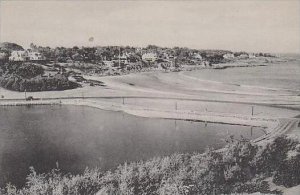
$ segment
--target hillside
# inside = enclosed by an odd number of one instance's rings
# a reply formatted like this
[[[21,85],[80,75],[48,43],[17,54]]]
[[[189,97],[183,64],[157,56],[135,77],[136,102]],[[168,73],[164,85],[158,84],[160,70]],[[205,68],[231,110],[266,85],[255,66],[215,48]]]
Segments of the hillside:
[[[21,46],[15,43],[6,42],[2,42],[1,44],[0,42],[0,50],[6,50],[10,51],[15,50],[23,50],[25,49]]]

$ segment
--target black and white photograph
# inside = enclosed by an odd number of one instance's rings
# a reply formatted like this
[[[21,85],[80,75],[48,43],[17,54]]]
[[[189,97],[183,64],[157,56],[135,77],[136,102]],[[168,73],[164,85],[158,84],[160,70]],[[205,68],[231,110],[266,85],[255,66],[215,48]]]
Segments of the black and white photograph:
[[[241,195],[300,195],[300,0],[294,0],[96,0],[0,0],[0,195]]]

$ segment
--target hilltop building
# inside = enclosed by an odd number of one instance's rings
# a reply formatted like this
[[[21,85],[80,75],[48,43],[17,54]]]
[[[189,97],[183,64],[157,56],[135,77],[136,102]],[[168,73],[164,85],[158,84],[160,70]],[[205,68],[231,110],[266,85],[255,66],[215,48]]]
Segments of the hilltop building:
[[[223,58],[226,59],[233,59],[234,58],[234,54],[232,53],[227,53],[223,55]]]
[[[12,51],[10,57],[9,56],[9,61],[14,61],[19,62],[28,61],[29,59],[28,52],[26,51]]]
[[[28,52],[28,56],[30,61],[36,61],[45,60],[45,58],[41,53],[37,52],[30,52],[32,51]]]
[[[249,58],[255,58],[256,57],[255,54],[251,53],[247,56],[249,56]]]
[[[194,53],[193,56],[193,58],[198,60],[202,60],[202,56],[198,53]]]
[[[155,62],[157,59],[157,55],[154,53],[146,53],[142,55],[142,60],[150,62]]]
[[[114,63],[128,64],[128,58],[127,54],[123,54],[119,56],[115,56],[113,60]]]
[[[240,55],[237,57],[240,59],[245,59],[249,58],[249,55],[245,53]]]
[[[40,61],[45,60],[45,58],[42,54],[38,52],[34,52],[30,50],[26,50],[22,51],[12,51],[10,57],[9,56],[9,61],[21,62],[28,61]]]

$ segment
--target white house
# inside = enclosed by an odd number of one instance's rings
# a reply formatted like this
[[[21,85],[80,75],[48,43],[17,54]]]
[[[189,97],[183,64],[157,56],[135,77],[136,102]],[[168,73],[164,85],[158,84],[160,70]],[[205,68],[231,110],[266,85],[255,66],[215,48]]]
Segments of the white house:
[[[129,57],[127,53],[125,54],[123,53],[120,57],[121,64],[122,63],[128,64],[128,60],[127,62],[128,57]]]
[[[234,54],[230,53],[227,53],[223,55],[223,58],[226,59],[233,59],[234,58]]]
[[[157,55],[154,53],[146,53],[142,55],[142,60],[150,62],[155,62],[157,59]]]
[[[248,54],[242,54],[237,57],[241,59],[245,59],[249,58],[249,55]]]
[[[198,53],[194,53],[193,56],[194,59],[202,60],[202,56]]]
[[[12,51],[10,56],[9,59],[11,61],[17,61],[15,62],[20,61],[18,62],[27,61],[38,61],[45,60],[45,57],[41,54],[38,52],[33,52],[29,50],[25,50],[23,51]]]
[[[123,54],[119,56],[115,56],[113,60],[114,63],[117,63],[128,64],[128,59],[127,61],[128,57],[126,53],[125,55],[123,52]]]
[[[256,57],[255,54],[251,53],[247,56],[249,56],[249,58],[255,58]]]
[[[27,61],[29,59],[28,54],[28,52],[26,51],[12,51],[10,57],[9,56],[9,61]]]
[[[104,66],[111,67],[115,64],[114,63],[113,61],[105,61],[107,60],[103,61],[103,63],[106,65]]]
[[[28,52],[28,56],[30,61],[36,61],[45,60],[45,58],[41,53],[37,52]]]

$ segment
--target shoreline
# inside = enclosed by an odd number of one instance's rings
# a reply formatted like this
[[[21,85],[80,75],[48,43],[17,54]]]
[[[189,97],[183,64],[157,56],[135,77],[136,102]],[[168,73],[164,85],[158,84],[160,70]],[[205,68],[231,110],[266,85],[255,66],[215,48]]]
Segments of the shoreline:
[[[265,133],[266,134],[252,141],[254,142],[258,142],[258,140],[264,140],[279,134],[283,134],[288,130],[284,129],[277,130],[282,126],[281,122],[279,119],[271,117],[267,118],[243,115],[232,114],[228,113],[204,112],[185,110],[163,110],[151,109],[139,106],[128,105],[124,105],[116,103],[101,101],[94,101],[86,99],[74,99],[72,100],[38,100],[26,101],[24,100],[12,102],[0,102],[0,106],[6,107],[7,106],[20,106],[43,105],[65,105],[82,106],[86,106],[98,109],[117,112],[123,112],[137,117],[154,118],[177,120],[181,120],[221,124],[236,125],[245,126],[260,127],[264,129]]]
[[[122,108],[122,105],[103,105],[104,102],[102,102],[102,106],[99,102],[78,101],[76,102],[62,102],[63,106],[64,105],[87,106],[99,109],[110,111],[117,111],[122,112],[133,115],[133,116],[149,118],[171,119],[174,120],[195,120],[201,122],[220,124],[236,125],[245,126],[260,127],[264,129],[265,134],[251,141],[252,142],[257,144],[261,144],[269,140],[279,136],[285,134],[290,131],[298,124],[300,124],[300,119],[294,118],[261,118],[257,117],[226,115],[218,113],[214,113],[209,115],[197,112],[192,113],[176,113],[173,111],[160,110],[160,111],[148,109],[136,110],[133,108]]]
[[[123,105],[115,103],[111,104],[103,101],[97,101],[97,102],[89,100],[89,98],[84,99],[76,98],[71,99],[66,99],[42,100],[34,100],[30,101],[22,100],[14,100],[12,103],[11,100],[6,102],[0,100],[0,106],[19,106],[42,105],[63,105],[86,106],[96,108],[103,110],[112,111],[121,111],[128,114],[135,116],[149,118],[155,118],[168,119],[181,120],[201,122],[216,123],[225,124],[246,126],[261,127],[266,128],[266,125],[257,125],[257,121],[264,122],[276,122],[277,120],[273,118],[269,118],[251,117],[244,115],[232,115],[224,113],[210,112],[203,112],[187,110],[160,110],[130,105]],[[210,117],[236,118],[235,122],[226,122],[226,120],[217,120],[210,118],[205,119],[205,117]],[[252,120],[254,123],[247,122]],[[159,116],[154,116],[155,113]],[[242,121],[244,122],[237,122]]]

